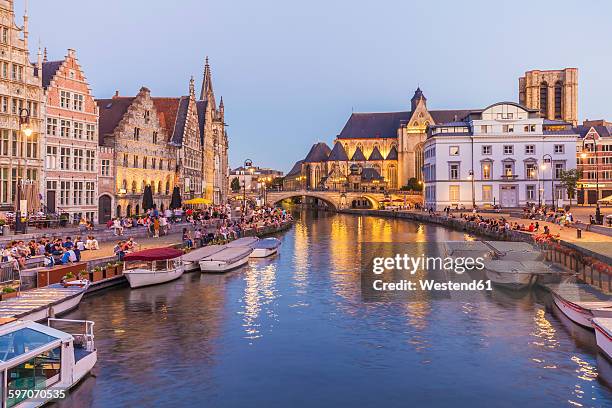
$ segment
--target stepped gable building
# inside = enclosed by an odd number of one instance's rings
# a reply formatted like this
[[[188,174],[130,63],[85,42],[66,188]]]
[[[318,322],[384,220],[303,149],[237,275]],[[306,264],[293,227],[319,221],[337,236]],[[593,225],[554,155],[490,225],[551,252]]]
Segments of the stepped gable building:
[[[582,125],[576,126],[576,131],[579,135],[577,150],[578,151],[577,164],[578,169],[582,171],[582,178],[579,183],[578,190],[578,203],[594,205],[601,199],[609,199],[612,195],[612,123],[604,120],[585,120]]]
[[[342,143],[348,156],[352,158],[358,149],[368,160],[374,151],[379,150],[374,159],[367,167],[376,168],[392,190],[406,185],[411,178],[422,179],[423,154],[423,143],[426,138],[427,128],[431,125],[462,119],[469,111],[465,110],[428,110],[427,105],[427,100],[421,89],[417,88],[411,100],[409,111],[369,113],[353,113],[336,139],[334,143]],[[362,159],[354,161],[362,162],[367,160]]]
[[[46,100],[46,158],[45,162],[43,200],[48,212],[68,214],[71,221],[78,222],[82,216],[93,222],[98,221],[98,126],[98,108],[86,78],[74,50],[69,49],[67,54],[62,60],[48,61],[45,54],[42,65],[42,83]]]
[[[177,152],[172,140],[174,133],[170,133],[168,129],[173,130],[178,115],[171,116],[165,111],[158,110],[159,103],[152,98],[148,88],[142,87],[136,97],[123,97],[117,92],[113,98],[97,100],[100,118],[99,127],[101,151],[108,155],[112,151],[113,159],[108,161],[109,166],[114,164],[115,185],[114,192],[115,216],[129,216],[142,213],[143,193],[146,185],[151,185],[154,204],[160,209],[166,209],[170,203],[177,165]],[[103,176],[108,179],[113,170],[109,170],[109,175]],[[166,124],[173,123],[172,129]],[[101,164],[106,167],[107,161]]]
[[[552,120],[558,120],[571,123],[577,126],[578,118],[578,68],[566,68],[561,70],[535,70],[527,71],[524,76],[519,78],[519,103],[531,109],[537,110],[541,117]]]
[[[2,0],[0,4],[0,209],[11,210],[15,208],[18,182],[27,190],[22,199],[28,196],[37,198],[28,201],[28,211],[39,210],[38,194],[43,190],[43,162],[41,152],[45,100],[42,84],[42,54],[39,50],[37,63],[31,63],[28,47],[28,17],[26,12],[23,18],[23,24],[20,28],[15,22],[14,1]],[[32,134],[26,135],[25,129],[31,130]],[[20,116],[25,123],[20,126]]]
[[[215,204],[225,203],[228,197],[229,187],[228,138],[225,128],[224,105],[222,97],[217,108],[212,82],[212,75],[210,65],[207,56],[205,63],[202,85],[199,100],[196,102],[200,136],[200,142],[203,148],[202,153],[202,168],[204,197],[210,200]]]

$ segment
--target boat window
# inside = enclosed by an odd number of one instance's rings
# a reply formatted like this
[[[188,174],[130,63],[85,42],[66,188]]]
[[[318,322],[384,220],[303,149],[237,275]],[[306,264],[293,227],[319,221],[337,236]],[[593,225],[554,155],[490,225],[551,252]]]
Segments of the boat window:
[[[44,389],[59,381],[61,368],[61,345],[53,349],[48,350],[38,355],[33,358],[7,370],[7,390],[18,390],[23,391],[39,389]],[[13,407],[25,399],[28,393],[22,393],[16,394],[17,398],[7,398],[6,404],[7,408]]]
[[[29,328],[25,328],[0,336],[0,361],[7,361],[40,347],[57,340],[57,338]]]
[[[125,269],[131,270],[134,269],[142,269],[151,270],[152,268],[152,262],[140,261],[129,261],[125,263]]]

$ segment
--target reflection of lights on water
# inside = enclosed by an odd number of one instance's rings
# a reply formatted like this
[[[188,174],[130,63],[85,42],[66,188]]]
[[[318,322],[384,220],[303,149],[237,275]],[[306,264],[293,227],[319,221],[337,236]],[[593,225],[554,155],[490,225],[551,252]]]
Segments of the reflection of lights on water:
[[[271,264],[261,269],[254,267],[249,267],[246,272],[244,277],[246,284],[245,288],[243,312],[243,325],[246,334],[245,338],[252,340],[262,337],[260,331],[261,323],[258,322],[263,308],[271,304],[276,298],[275,292],[276,272],[276,268],[275,264]],[[265,308],[265,312],[268,318],[275,320],[276,314],[272,308]]]
[[[577,356],[572,356],[571,360],[578,365],[577,369],[574,371],[578,374],[577,378],[587,381],[592,381],[596,380],[597,376],[598,376],[596,368],[591,365],[586,361]]]
[[[532,344],[548,348],[556,348],[560,345],[556,337],[556,331],[550,322],[546,317],[544,309],[536,309],[534,319],[535,327],[535,331],[531,333],[531,335],[541,340],[538,341],[532,341]]]
[[[309,266],[309,255],[310,249],[308,233],[308,229],[304,222],[294,224],[295,233],[294,236],[294,248],[293,255],[295,268],[294,273],[294,281],[299,293],[304,293],[303,291],[307,285],[306,278],[307,280],[307,273]]]

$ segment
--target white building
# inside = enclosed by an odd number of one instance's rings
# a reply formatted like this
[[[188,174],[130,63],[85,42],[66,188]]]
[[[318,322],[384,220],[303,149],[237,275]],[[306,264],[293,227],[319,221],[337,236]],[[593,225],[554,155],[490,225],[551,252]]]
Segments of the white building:
[[[520,207],[532,203],[563,205],[569,200],[559,178],[561,171],[576,168],[576,153],[577,135],[570,124],[541,118],[536,110],[529,109],[515,103],[501,101],[482,110],[472,111],[461,121],[431,126],[424,147],[425,207],[441,210],[448,206],[452,208],[472,208],[473,204],[480,208],[495,205],[503,207]]]

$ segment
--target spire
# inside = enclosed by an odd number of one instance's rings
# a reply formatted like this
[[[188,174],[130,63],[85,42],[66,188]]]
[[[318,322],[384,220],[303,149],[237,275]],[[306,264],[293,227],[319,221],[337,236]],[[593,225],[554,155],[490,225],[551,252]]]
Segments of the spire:
[[[43,62],[47,62],[48,61],[47,54],[47,49],[45,46],[43,54]]]
[[[421,100],[425,105],[427,100],[422,91],[418,86],[411,100],[411,110],[414,111]]]
[[[24,12],[23,21],[23,29],[24,41],[27,49],[27,47],[29,34],[28,21],[29,20],[28,15],[28,2],[29,1],[25,0]]]
[[[200,97],[200,100],[208,100],[209,95],[213,94],[212,83],[212,79],[208,56],[206,56],[204,70],[202,86]]]
[[[224,108],[223,97],[221,96],[219,108],[222,110]]]
[[[219,114],[222,121],[224,117],[224,106],[223,97],[221,96],[219,107]]]
[[[189,85],[189,89],[190,95],[194,95],[195,97],[195,83],[194,78],[195,77],[191,76]]]

